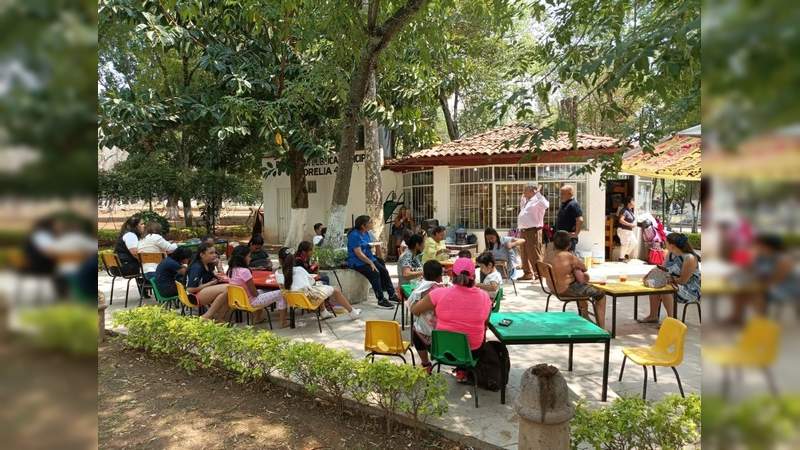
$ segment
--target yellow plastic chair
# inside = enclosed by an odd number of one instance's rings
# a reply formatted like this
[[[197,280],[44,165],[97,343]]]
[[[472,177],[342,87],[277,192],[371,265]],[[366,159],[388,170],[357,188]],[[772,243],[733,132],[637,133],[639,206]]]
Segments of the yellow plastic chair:
[[[178,298],[181,304],[181,315],[185,315],[185,311],[188,309],[190,317],[194,309],[197,309],[198,313],[198,317],[202,312],[203,306],[198,304],[193,303],[190,299],[186,290],[184,286],[181,282],[175,281],[176,285],[178,294]]]
[[[250,316],[261,308],[253,307],[250,303],[249,295],[243,287],[233,284],[229,284],[227,289],[228,307],[237,314],[241,312],[245,312],[248,326],[250,323]],[[267,308],[262,308],[266,311],[269,325],[271,330],[273,328],[270,315]],[[235,315],[231,314],[231,321],[233,321]]]
[[[624,356],[618,381],[622,381],[626,361],[629,357],[634,363],[642,366],[644,370],[643,399],[646,399],[648,370],[646,366],[652,366],[654,382],[657,382],[656,367],[671,367],[676,377],[681,395],[685,397],[680,378],[676,368],[683,362],[685,339],[687,326],[675,318],[667,318],[662,324],[655,342],[651,347],[626,347],[622,349]]]
[[[112,278],[111,295],[109,301],[109,305],[113,305],[114,288],[115,280],[119,278],[128,279],[126,290],[125,301],[125,308],[127,308],[129,294],[130,282],[141,276],[140,273],[124,275],[122,273],[122,265],[118,256],[118,255],[112,252],[100,252],[101,261],[108,275]],[[137,283],[137,290],[139,290],[140,298],[140,306],[143,295]]]
[[[318,324],[319,332],[322,333],[320,313],[320,309],[324,306],[324,302],[315,307],[304,292],[283,290],[281,291],[289,309],[290,317],[290,327],[295,329],[295,309],[298,309],[315,312]]]
[[[405,364],[406,360],[403,355],[407,352],[411,353],[412,366],[415,366],[415,358],[409,341],[402,341],[400,325],[394,321],[376,320],[366,321],[366,331],[364,345],[365,351],[370,352],[365,356],[374,362],[374,355],[395,356],[401,358]]]
[[[765,375],[768,385],[772,393],[777,395],[777,388],[769,369],[777,359],[780,339],[780,326],[774,321],[764,318],[752,318],[744,329],[736,344],[729,346],[703,347],[703,356],[723,367],[723,392],[726,397],[729,389],[728,369],[739,369],[746,368],[762,370]]]

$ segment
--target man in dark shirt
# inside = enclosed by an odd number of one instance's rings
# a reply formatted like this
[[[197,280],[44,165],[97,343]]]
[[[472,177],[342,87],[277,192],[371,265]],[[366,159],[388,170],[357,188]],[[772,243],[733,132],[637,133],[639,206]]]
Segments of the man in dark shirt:
[[[578,236],[584,221],[582,209],[574,198],[574,187],[571,185],[563,185],[560,190],[561,205],[557,216],[556,231],[563,230],[569,233],[571,242],[570,251],[574,253],[578,240]]]
[[[249,267],[252,269],[272,271],[272,263],[267,252],[263,249],[264,243],[264,238],[260,235],[254,235],[251,239],[248,244],[251,250]]]

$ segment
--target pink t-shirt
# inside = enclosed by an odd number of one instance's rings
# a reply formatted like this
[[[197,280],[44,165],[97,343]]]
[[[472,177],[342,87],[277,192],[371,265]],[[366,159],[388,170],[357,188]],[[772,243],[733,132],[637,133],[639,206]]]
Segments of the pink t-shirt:
[[[442,330],[466,334],[471,350],[479,348],[483,343],[485,332],[485,324],[491,309],[491,302],[487,293],[477,287],[469,288],[456,285],[450,287],[433,290],[429,294],[435,310],[436,320],[436,330]]]
[[[246,292],[250,295],[247,285],[247,282],[253,278],[250,270],[246,268],[236,267],[231,270],[230,283],[238,285],[244,288]]]

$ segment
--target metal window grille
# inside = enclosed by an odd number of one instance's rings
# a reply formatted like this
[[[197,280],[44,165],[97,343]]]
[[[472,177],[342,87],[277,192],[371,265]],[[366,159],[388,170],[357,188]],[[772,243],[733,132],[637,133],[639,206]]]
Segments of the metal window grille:
[[[403,189],[406,205],[411,211],[415,222],[419,224],[424,220],[429,219],[433,217],[433,171],[426,171],[407,173],[403,175]]]
[[[457,169],[450,169],[451,186],[450,193],[450,225],[470,229],[482,229],[492,225],[493,204],[492,191],[493,167],[481,167],[479,168]]]

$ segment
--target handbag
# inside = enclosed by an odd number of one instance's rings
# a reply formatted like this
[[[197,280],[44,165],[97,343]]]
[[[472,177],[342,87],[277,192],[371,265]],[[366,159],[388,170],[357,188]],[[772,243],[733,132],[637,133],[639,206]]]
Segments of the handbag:
[[[664,253],[662,249],[650,249],[648,256],[648,263],[656,265],[663,265],[665,261]]]
[[[665,286],[670,283],[670,277],[668,273],[657,267],[650,270],[645,276],[643,280],[645,286],[652,288],[661,288]]]

